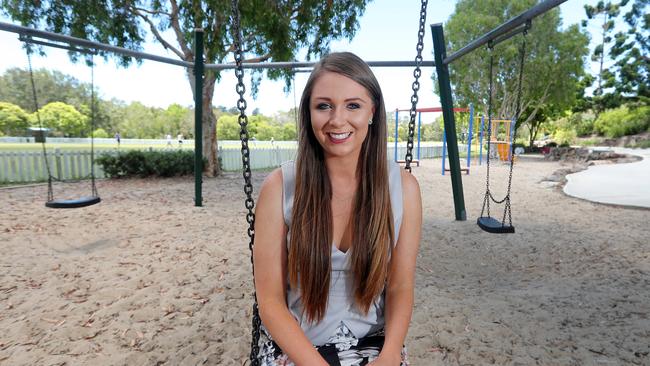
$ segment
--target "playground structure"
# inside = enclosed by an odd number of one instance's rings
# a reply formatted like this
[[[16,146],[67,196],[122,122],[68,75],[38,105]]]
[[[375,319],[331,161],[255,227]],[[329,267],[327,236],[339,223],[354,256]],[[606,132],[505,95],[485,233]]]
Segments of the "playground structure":
[[[421,139],[421,117],[422,113],[438,112],[438,113],[442,112],[442,107],[428,107],[424,108],[417,108],[416,111],[418,116],[417,137],[417,144],[416,157],[411,161],[419,166],[420,155]],[[394,138],[395,142],[394,157],[394,161],[401,164],[406,161],[398,159],[398,138],[399,140],[398,132],[399,116],[399,112],[410,111],[410,109],[395,109],[395,131]],[[454,112],[466,112],[472,109],[464,108],[453,108]],[[443,158],[445,153],[443,146]]]
[[[514,158],[512,151],[512,145],[514,142],[515,125],[516,119],[491,119],[492,129],[492,134],[490,143],[495,144],[497,147],[494,157],[498,156],[501,161],[508,162]]]
[[[466,131],[460,132],[465,134],[466,139],[461,138],[459,142],[467,144],[465,161],[466,167],[459,170],[469,175],[472,159],[472,153],[478,153],[478,165],[482,165],[483,159],[483,142],[486,130],[486,117],[482,115],[475,115],[474,106],[470,104],[469,108],[453,108],[453,112],[469,112],[469,125]],[[494,157],[498,156],[500,160],[506,162],[510,161],[514,134],[515,119],[491,119],[493,135],[490,142],[498,148],[493,151]],[[421,148],[421,125],[422,113],[438,112],[442,112],[442,107],[426,107],[416,109],[417,115],[417,145],[414,147],[415,151],[415,156],[412,162],[417,166],[419,166]],[[399,113],[410,110],[397,108],[395,112],[394,153],[394,161],[401,164],[405,163],[405,160],[399,159],[398,146],[399,133],[398,129],[399,125]],[[447,166],[447,133],[443,128],[442,168],[440,172],[444,175],[451,170]]]
[[[493,134],[489,142],[497,146],[497,150],[492,150],[493,158],[497,157],[504,162],[509,162],[512,157],[512,145],[514,142],[515,124],[516,119],[491,119]],[[474,116],[474,109],[471,104],[469,110],[470,112],[469,125],[466,131],[461,132],[465,133],[467,146],[466,167],[459,169],[469,175],[472,158],[472,147],[478,154],[478,166],[482,165],[483,159],[483,142],[486,130],[486,125],[485,116]],[[447,146],[446,133],[443,133],[442,166],[442,175],[451,170],[446,165]],[[465,139],[461,137],[460,142],[465,144]]]
[[[472,152],[472,143],[473,137],[476,133],[480,134],[480,141],[477,148],[479,150],[480,158],[482,158],[482,147],[483,125],[483,119],[481,119],[481,126],[475,133],[474,124],[474,108],[471,103],[469,109],[462,110],[459,108],[454,108],[453,112],[465,112],[469,111],[470,114],[469,119],[469,125],[466,132],[467,140],[467,146],[466,167],[459,169],[469,175],[470,171]],[[446,130],[443,130],[442,166],[441,174],[444,175],[446,171],[451,171],[446,167],[447,149],[447,135]],[[461,138],[461,143],[465,142],[463,138]],[[479,160],[479,166],[481,161]]]

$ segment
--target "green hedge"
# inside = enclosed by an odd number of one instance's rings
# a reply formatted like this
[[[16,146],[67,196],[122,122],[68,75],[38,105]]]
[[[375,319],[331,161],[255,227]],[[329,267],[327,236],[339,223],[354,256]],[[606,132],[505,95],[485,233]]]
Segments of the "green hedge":
[[[158,151],[128,150],[128,152],[119,154],[115,156],[107,154],[99,156],[95,161],[102,166],[102,168],[107,176],[116,178],[123,177],[147,177],[151,176],[164,177],[180,176],[193,174],[194,170],[194,153],[190,150]]]
[[[624,106],[619,108],[603,112],[594,123],[594,128],[598,133],[611,138],[615,138],[627,135],[633,135],[650,130],[650,105],[632,109]]]

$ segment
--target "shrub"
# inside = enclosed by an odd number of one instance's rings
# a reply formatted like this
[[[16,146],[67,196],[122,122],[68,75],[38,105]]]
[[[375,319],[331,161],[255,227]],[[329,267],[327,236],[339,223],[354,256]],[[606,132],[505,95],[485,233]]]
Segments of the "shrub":
[[[630,146],[628,147],[637,148],[641,148],[646,149],[650,148],[650,140],[643,140],[645,141],[637,142],[637,143]]]
[[[604,112],[597,119],[594,126],[598,133],[611,138],[615,138],[627,135],[637,134],[645,131],[650,128],[650,107],[646,106],[632,109],[629,109],[625,106]]]
[[[109,137],[107,132],[103,129],[101,128],[97,128],[93,133],[93,137],[98,138],[107,138]]]
[[[567,146],[572,144],[575,140],[577,136],[576,131],[571,128],[561,128],[556,130],[553,136],[554,141],[555,141],[561,146]]]
[[[106,175],[113,178],[126,177],[147,177],[151,176],[164,177],[180,176],[193,174],[194,170],[194,155],[193,151],[187,150],[165,151],[153,151],[132,150],[116,155],[104,154],[97,158],[96,162],[101,165]]]
[[[29,125],[29,117],[27,113],[18,106],[7,102],[0,102],[0,135],[20,136],[24,136]]]
[[[577,136],[585,136],[593,134],[594,130],[595,116],[590,113],[573,113],[569,118],[569,122],[575,129]]]

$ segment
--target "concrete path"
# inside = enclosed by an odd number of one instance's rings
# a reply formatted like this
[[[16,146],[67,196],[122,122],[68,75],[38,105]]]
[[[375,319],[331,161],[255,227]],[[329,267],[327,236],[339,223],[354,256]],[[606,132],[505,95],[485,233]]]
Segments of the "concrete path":
[[[632,163],[599,165],[591,166],[586,170],[566,176],[567,182],[563,191],[568,195],[596,202],[629,206],[650,208],[650,149],[638,149],[614,148],[614,152],[640,156],[643,160]]]

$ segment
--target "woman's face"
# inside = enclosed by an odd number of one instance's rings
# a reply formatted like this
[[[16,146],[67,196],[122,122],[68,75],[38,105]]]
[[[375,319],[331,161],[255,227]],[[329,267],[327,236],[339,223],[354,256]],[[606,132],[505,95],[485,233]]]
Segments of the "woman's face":
[[[368,133],[369,121],[373,117],[374,109],[372,99],[367,90],[361,85],[348,77],[332,72],[324,72],[315,82],[311,93],[310,106],[311,125],[315,135],[324,150],[326,157],[358,156],[362,145]]]

